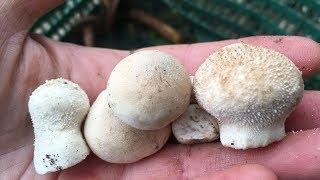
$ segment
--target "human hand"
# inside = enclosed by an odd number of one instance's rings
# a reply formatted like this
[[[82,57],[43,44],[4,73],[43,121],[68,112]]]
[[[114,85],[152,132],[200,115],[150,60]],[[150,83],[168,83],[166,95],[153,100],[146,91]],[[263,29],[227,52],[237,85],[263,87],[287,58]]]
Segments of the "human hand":
[[[92,155],[78,165],[62,171],[41,176],[36,174],[33,165],[33,134],[31,121],[27,109],[28,97],[34,89],[48,79],[63,77],[79,84],[87,93],[92,103],[99,93],[105,88],[108,76],[115,65],[123,58],[128,55],[128,51],[82,47],[76,45],[58,42],[35,35],[28,35],[28,31],[35,19],[51,8],[59,4],[57,0],[31,0],[0,1],[0,4],[0,98],[0,179],[54,179],[58,178],[65,179],[87,179],[91,178],[104,179],[183,179],[191,179],[198,178],[209,179],[213,178],[264,179],[276,179],[275,174],[281,179],[315,179],[320,176],[320,91],[305,91],[303,99],[296,109],[288,119],[286,125],[288,136],[281,141],[264,148],[243,151],[223,147],[220,143],[213,143],[189,146],[185,145],[168,144],[159,152],[136,163],[126,165],[112,164],[103,161]],[[320,45],[308,39],[299,37],[250,37],[241,39],[199,44],[152,47],[169,53],[177,57],[185,67],[189,73],[193,74],[201,63],[209,54],[226,45],[237,42],[242,41],[248,44],[264,46],[280,52],[289,57],[306,76],[310,76],[320,69]],[[231,167],[238,164],[259,164],[264,166],[254,165]],[[292,134],[292,130],[303,130]]]

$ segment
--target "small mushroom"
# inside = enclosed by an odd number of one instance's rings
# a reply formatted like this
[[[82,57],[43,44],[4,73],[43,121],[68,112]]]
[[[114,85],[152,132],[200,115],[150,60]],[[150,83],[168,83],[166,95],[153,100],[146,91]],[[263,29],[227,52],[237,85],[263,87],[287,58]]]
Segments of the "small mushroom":
[[[191,96],[190,100],[190,104],[197,104],[197,103],[194,93],[193,82],[194,76],[190,75],[190,79],[192,87]]]
[[[204,143],[211,142],[219,138],[219,129],[218,124],[216,118],[215,118],[201,108],[199,105],[195,104],[190,104],[186,112],[183,114],[176,120],[172,123],[172,130],[174,135],[178,141],[182,144],[189,144]]]
[[[91,150],[100,158],[108,162],[115,163],[132,163],[151,155],[160,150],[169,138],[171,131],[170,125],[158,130],[140,130],[132,127],[124,123],[116,117],[113,114],[108,104],[107,92],[103,90],[90,109],[90,110],[84,125],[84,136]]]
[[[70,81],[60,78],[47,81],[42,85],[35,89],[29,99],[28,106],[32,121],[35,135],[34,150],[34,164],[36,172],[40,174],[44,174],[49,172],[53,172],[71,167],[86,158],[89,153],[89,150],[82,136],[80,129],[81,124],[85,117],[90,107],[88,98],[85,92],[76,84]]]
[[[200,106],[219,120],[220,140],[223,145],[237,149],[242,149],[262,147],[267,145],[273,142],[281,140],[285,135],[285,131],[284,124],[286,119],[301,99],[304,87],[303,83],[302,74],[294,64],[285,56],[275,51],[261,47],[257,47],[241,43],[237,43],[225,47],[208,57],[206,61],[200,66],[195,75],[194,82],[195,95]]]
[[[188,75],[185,71],[183,66],[172,56],[163,52],[155,50],[145,50],[143,51],[139,51],[124,58],[113,70],[109,78],[107,89],[109,101],[109,105],[113,111],[114,115],[127,124],[138,129],[147,130],[153,130],[165,127],[182,114],[187,108],[190,101],[191,87],[191,83]]]

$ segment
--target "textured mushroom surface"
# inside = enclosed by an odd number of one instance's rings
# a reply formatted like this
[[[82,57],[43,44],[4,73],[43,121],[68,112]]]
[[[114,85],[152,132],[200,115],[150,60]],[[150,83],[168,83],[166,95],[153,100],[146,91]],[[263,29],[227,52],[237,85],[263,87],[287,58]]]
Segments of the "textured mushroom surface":
[[[109,78],[107,88],[110,107],[114,113],[114,115],[129,125],[136,128],[144,130],[150,130],[159,129],[168,125],[185,111],[189,104],[191,91],[191,83],[188,75],[185,71],[183,66],[179,63],[177,59],[170,55],[160,51],[154,50],[145,50],[143,51],[139,51],[124,58],[113,70]]]
[[[32,121],[35,135],[34,150],[34,162],[36,173],[43,174],[68,168],[82,161],[89,154],[89,150],[82,136],[80,129],[82,123],[90,107],[88,98],[85,92],[76,84],[70,81],[60,78],[47,81],[45,83],[34,90],[29,100],[28,106]]]
[[[107,102],[107,92],[103,91],[97,98],[91,108],[84,125],[84,132],[85,138],[92,152],[102,159],[108,162],[115,163],[130,163],[135,162],[143,158],[155,153],[161,149],[168,139],[171,133],[170,125],[158,130],[140,130],[132,127],[124,123],[116,117],[113,114]]]
[[[193,82],[194,76],[190,76],[190,79],[192,87],[191,96],[190,100],[190,104],[197,104],[197,103],[194,93]]]
[[[199,105],[195,104],[191,104],[188,108],[186,112],[183,114],[176,120],[172,123],[172,130],[175,137],[180,143],[185,144],[189,144],[204,143],[211,142],[219,138],[219,129],[217,121],[218,120],[202,109]]]
[[[261,147],[282,139],[285,135],[284,123],[286,119],[300,100],[301,100],[304,86],[301,72],[298,69],[287,57],[275,51],[266,48],[253,46],[242,43],[238,43],[227,46],[216,52],[207,58],[204,63],[200,66],[195,75],[194,82],[195,96],[200,106],[219,120],[220,135],[220,139],[223,145],[238,149],[243,149]]]

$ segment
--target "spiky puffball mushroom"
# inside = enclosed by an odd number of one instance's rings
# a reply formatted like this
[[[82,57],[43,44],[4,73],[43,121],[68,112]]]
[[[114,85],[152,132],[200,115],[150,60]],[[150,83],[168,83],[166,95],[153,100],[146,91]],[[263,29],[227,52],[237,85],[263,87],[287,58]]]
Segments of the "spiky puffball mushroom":
[[[211,142],[219,138],[219,129],[217,119],[202,109],[199,105],[195,104],[190,104],[186,112],[183,114],[176,120],[172,124],[172,131],[175,137],[179,143],[183,144],[187,144],[206,143]]]
[[[157,50],[143,50],[130,55],[123,59],[113,70],[109,78],[107,88],[109,101],[109,105],[114,113],[114,115],[127,124],[138,129],[147,130],[153,130],[165,127],[182,114],[187,108],[190,102],[191,84],[189,77],[184,68],[173,56]]]
[[[92,152],[102,159],[108,162],[115,163],[132,163],[155,153],[163,147],[171,133],[170,125],[158,130],[140,130],[132,127],[124,123],[116,117],[113,114],[108,104],[107,91],[102,91],[92,106],[85,122],[84,129],[84,136]]]
[[[89,150],[82,136],[80,129],[82,123],[90,107],[88,98],[85,92],[76,84],[70,81],[60,78],[47,81],[42,85],[35,89],[29,99],[28,106],[32,121],[35,135],[34,148],[34,164],[36,172],[40,174],[44,174],[49,172],[53,172],[71,167],[86,158],[89,153]]]
[[[192,87],[191,93],[190,104],[197,104],[197,103],[194,93],[193,82],[194,76],[190,75],[190,79]]]
[[[242,43],[238,43],[227,46],[216,52],[207,58],[204,63],[200,66],[195,75],[194,82],[195,93],[198,103],[208,112],[219,120],[220,136],[221,143],[226,146],[238,149],[256,148],[265,146],[273,142],[281,140],[285,135],[285,130],[284,126],[285,120],[300,100],[301,100],[304,86],[303,83],[302,74],[289,58],[275,51],[266,48],[253,46]]]

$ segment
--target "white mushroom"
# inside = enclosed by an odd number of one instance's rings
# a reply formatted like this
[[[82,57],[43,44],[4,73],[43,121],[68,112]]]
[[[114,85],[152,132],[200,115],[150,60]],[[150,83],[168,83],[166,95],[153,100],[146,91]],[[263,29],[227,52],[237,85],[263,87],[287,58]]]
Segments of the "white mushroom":
[[[82,161],[89,154],[89,150],[82,136],[80,129],[81,124],[85,117],[90,107],[88,98],[85,92],[76,84],[70,81],[60,78],[47,81],[45,83],[34,90],[29,100],[28,106],[32,121],[35,135],[34,150],[34,162],[36,173],[43,174],[68,168]]]
[[[304,86],[301,72],[298,69],[288,58],[281,54],[272,50],[261,47],[256,47],[241,43],[237,43],[225,47],[211,55],[199,68],[195,75],[194,83],[195,93],[198,103],[208,112],[219,120],[220,135],[220,139],[223,145],[238,149],[243,149],[261,147],[265,146],[275,141],[281,140],[285,135],[285,131],[284,124],[285,120],[292,111],[301,98]]]
[[[190,75],[190,79],[192,87],[191,96],[190,100],[190,104],[197,104],[197,103],[194,93],[193,82],[194,76]]]
[[[132,127],[124,123],[114,116],[107,102],[107,92],[103,91],[97,98],[91,108],[84,125],[84,136],[92,152],[102,159],[108,162],[115,163],[130,163],[135,162],[143,158],[155,153],[163,147],[171,133],[171,128],[168,126],[158,130],[140,130]]]
[[[109,98],[109,105],[116,116],[124,122],[133,127],[144,130],[150,130],[159,129],[168,125],[185,111],[190,101],[191,87],[191,83],[188,75],[185,71],[183,66],[172,56],[160,51],[154,50],[143,50],[130,55],[123,59],[114,69],[109,77],[107,89]]]
[[[218,124],[216,118],[215,118],[201,108],[199,105],[195,104],[191,104],[188,108],[186,112],[183,114],[176,120],[172,123],[172,130],[174,135],[179,142],[183,144],[187,144],[204,143],[211,142],[219,138],[219,129]]]

